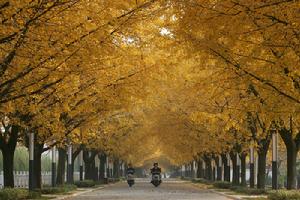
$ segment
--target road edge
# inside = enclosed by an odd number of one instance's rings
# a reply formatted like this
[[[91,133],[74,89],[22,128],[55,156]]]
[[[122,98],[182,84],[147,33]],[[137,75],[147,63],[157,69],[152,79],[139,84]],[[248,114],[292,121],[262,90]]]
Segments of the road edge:
[[[241,200],[242,198],[234,196],[220,192],[217,191],[213,189],[208,189],[211,191],[216,194],[229,198],[233,200]]]
[[[100,186],[96,188],[89,189],[82,191],[78,191],[68,195],[59,196],[53,199],[54,200],[66,200],[71,198],[74,197],[87,193],[103,189],[112,185],[113,184],[107,184],[109,185],[101,186]]]

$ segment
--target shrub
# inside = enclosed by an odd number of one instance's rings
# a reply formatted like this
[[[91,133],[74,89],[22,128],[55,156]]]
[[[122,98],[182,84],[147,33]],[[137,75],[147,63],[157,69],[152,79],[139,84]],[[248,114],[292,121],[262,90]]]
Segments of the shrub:
[[[27,199],[29,195],[29,194],[28,190],[24,189],[12,188],[5,188],[0,190],[0,199],[3,200],[14,200]]]
[[[209,184],[213,183],[212,182],[212,181],[201,178],[196,178],[198,179],[192,179],[192,182],[195,183]]]
[[[27,198],[30,199],[39,199],[41,196],[41,191],[30,191]]]
[[[64,191],[63,187],[44,187],[41,191],[42,194],[53,194],[64,193]]]
[[[261,189],[251,188],[239,186],[231,186],[230,189],[238,193],[240,193],[250,195],[258,195],[265,194],[267,193],[265,189]]]
[[[268,199],[273,200],[300,200],[300,192],[295,190],[289,190],[291,191],[285,190],[279,190],[277,191],[273,191],[268,194]]]
[[[232,187],[230,186],[232,186],[230,182],[222,181],[218,181],[214,183],[213,186],[217,188],[224,189],[228,189]]]
[[[52,187],[48,186],[44,187],[41,191],[42,194],[59,194],[66,193],[70,191],[74,190],[78,187],[75,185],[59,185],[61,186]]]
[[[74,184],[68,184],[61,186],[64,187],[66,191],[70,191],[78,189],[76,188],[78,187]]]
[[[76,180],[75,185],[80,188],[85,187],[91,187],[95,186],[95,182],[92,180],[85,180],[81,181],[77,181]]]
[[[192,180],[190,179],[192,178],[188,177],[181,176],[181,179],[184,180]]]
[[[28,189],[12,188],[5,188],[0,190],[0,200],[16,200],[33,199],[39,199],[41,196],[41,192],[38,190],[29,192]]]

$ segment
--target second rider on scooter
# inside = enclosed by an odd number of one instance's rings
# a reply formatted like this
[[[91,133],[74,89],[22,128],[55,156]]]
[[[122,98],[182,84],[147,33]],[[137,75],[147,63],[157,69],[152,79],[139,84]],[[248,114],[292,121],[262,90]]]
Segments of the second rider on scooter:
[[[161,182],[161,168],[158,167],[158,163],[154,163],[153,168],[151,170],[152,179],[151,177],[151,183],[156,187],[161,184],[162,180]]]
[[[129,187],[133,187],[131,186],[134,185],[135,181],[134,182],[134,177],[135,169],[131,166],[133,165],[129,164],[127,170],[127,182],[129,186]]]

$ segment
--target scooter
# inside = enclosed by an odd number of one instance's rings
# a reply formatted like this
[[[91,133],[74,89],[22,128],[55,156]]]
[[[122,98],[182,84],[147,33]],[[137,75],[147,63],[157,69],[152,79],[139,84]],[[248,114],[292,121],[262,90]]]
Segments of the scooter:
[[[152,178],[151,183],[156,187],[158,187],[161,183],[161,178],[160,174],[152,174]]]
[[[133,174],[128,174],[127,177],[127,182],[130,188],[131,187],[135,184],[133,183],[135,183]]]

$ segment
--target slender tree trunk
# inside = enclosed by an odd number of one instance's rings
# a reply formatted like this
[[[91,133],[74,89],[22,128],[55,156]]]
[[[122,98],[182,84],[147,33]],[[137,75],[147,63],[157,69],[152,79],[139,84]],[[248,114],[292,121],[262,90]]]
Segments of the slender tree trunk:
[[[99,169],[95,160],[95,169],[94,176],[94,180],[98,182],[99,181],[98,177],[99,179]]]
[[[230,182],[230,166],[227,165],[228,161],[226,154],[223,154],[221,155],[224,168],[224,181]]]
[[[74,171],[76,170],[74,168],[75,164],[74,166],[74,162],[72,159],[71,168],[71,174],[70,179],[71,183],[74,183]]]
[[[187,164],[183,165],[185,166],[184,176],[187,177],[188,177],[188,165]]]
[[[211,158],[209,156],[205,156],[204,159],[206,165],[205,174],[205,179],[210,180],[212,180],[213,176],[212,175],[212,171]]]
[[[297,175],[296,165],[297,155],[299,150],[300,140],[300,133],[297,134],[294,139],[291,129],[289,130],[284,128],[279,130],[280,135],[284,142],[286,147],[287,157],[287,190],[296,189]]]
[[[7,148],[3,148],[2,152],[3,158],[3,169],[4,187],[9,187],[13,188],[14,186],[14,176],[13,172],[14,166],[14,156],[15,150],[11,150]]]
[[[85,171],[86,177],[85,179],[89,180],[93,180],[96,178],[94,177],[95,171],[95,161],[93,160],[88,160],[90,161],[85,161]]]
[[[295,145],[291,145],[287,147],[287,189],[289,189],[287,190],[296,189],[296,177],[297,179],[296,163],[298,150]]]
[[[106,159],[106,155],[104,154],[100,154],[102,155],[99,155],[100,164],[99,175],[99,181],[104,183],[105,169],[106,171],[105,167]]]
[[[216,179],[216,175],[215,177],[216,171],[216,167],[214,166],[212,166],[212,180],[215,181]]]
[[[83,148],[79,147],[74,151],[72,153],[72,158],[71,171],[71,175],[72,173],[71,177],[71,181],[73,184],[74,180],[74,170],[75,172],[74,165],[75,161],[77,157],[81,151],[81,149]]]
[[[242,153],[240,157],[241,159],[241,184],[242,186],[246,186],[246,156],[248,156],[244,153]]]
[[[230,157],[232,162],[232,167],[233,177],[232,181],[233,185],[238,185],[239,183],[238,177],[237,173],[239,173],[238,171],[237,164],[237,160],[236,153],[232,153],[234,152],[230,153]]]
[[[66,174],[65,169],[66,159],[67,157],[66,150],[62,148],[58,148],[58,154],[59,152],[58,158],[57,169],[57,173],[56,184],[59,185],[63,185],[65,181],[65,172]]]
[[[123,177],[124,177],[124,161],[121,161],[120,164],[120,176]],[[177,172],[178,169],[176,169],[176,173],[178,173],[178,170]],[[142,177],[145,177],[145,174],[143,174],[144,176]]]
[[[203,171],[203,163],[202,159],[199,159],[197,162],[198,167],[197,170],[197,178],[204,178]]]
[[[119,178],[120,175],[119,170],[120,170],[120,166],[119,159],[117,158],[115,159],[114,160],[114,164],[113,169],[114,167],[113,171],[114,175],[113,177],[115,178]]]
[[[14,176],[13,172],[14,166],[14,155],[17,143],[18,137],[19,127],[14,125],[10,127],[5,127],[5,133],[1,134],[0,135],[0,149],[2,153],[3,157],[3,173],[4,183],[4,187],[8,187],[13,188],[14,186]]]
[[[83,152],[83,158],[85,165],[85,179],[94,180],[96,180],[96,177],[94,177],[95,173],[95,157],[97,153],[96,151],[91,151],[89,154],[89,151],[85,150]]]
[[[194,175],[194,162],[193,161],[190,163],[191,167],[191,174],[190,175],[192,179],[195,178]]]
[[[91,169],[92,171],[91,167],[91,163],[89,162],[85,162],[85,170],[84,168],[85,172],[85,178],[83,179],[88,180],[92,180]]]
[[[91,180],[97,181],[96,172],[96,165],[95,160],[94,158],[91,162],[91,169],[90,174],[91,178],[90,176]],[[94,157],[95,159],[95,156]]]
[[[44,144],[38,144],[35,140],[34,155],[34,175],[36,186],[37,189],[41,189],[42,187],[41,169],[41,156],[43,152],[43,148]]]
[[[69,162],[69,158],[68,158],[69,156],[67,152],[66,160],[67,166],[66,165],[66,170],[67,176],[66,174],[67,178],[67,184],[71,184],[74,183],[74,164],[73,159],[70,165]]]
[[[257,182],[257,188],[262,189],[266,188],[265,187],[266,171],[266,158],[267,150],[266,150],[262,148],[258,151],[258,165]]]
[[[220,165],[219,161],[219,157],[217,156],[215,157],[214,158],[216,164],[215,169],[216,167],[216,175],[217,173],[216,179],[217,181],[221,181],[222,179],[222,167],[219,167],[219,163]]]

